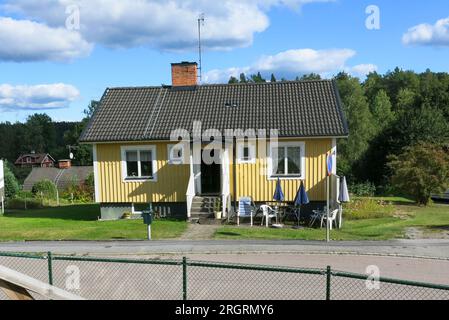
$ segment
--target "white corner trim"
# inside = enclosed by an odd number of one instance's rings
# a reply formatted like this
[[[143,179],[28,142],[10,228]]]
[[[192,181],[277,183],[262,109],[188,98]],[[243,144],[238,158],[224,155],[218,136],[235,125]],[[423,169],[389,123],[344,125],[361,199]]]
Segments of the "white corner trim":
[[[292,141],[290,142],[278,142],[277,144],[269,143],[268,146],[267,169],[267,180],[271,181],[272,180],[277,180],[278,178],[281,180],[305,180],[306,176],[306,160],[305,156],[306,152],[305,147],[306,146],[305,142],[299,141]],[[288,176],[290,175],[282,176],[272,176],[273,165],[272,152],[272,148],[276,146],[279,147],[286,147],[290,146],[295,147],[300,147],[301,151],[301,176]]]
[[[97,144],[94,144],[93,147],[93,163],[94,181],[95,197],[95,201],[96,203],[100,203],[101,202],[100,191],[100,183],[98,171],[98,167],[97,150]]]
[[[156,145],[137,145],[133,146],[121,146],[121,166],[122,182],[127,183],[132,183],[139,182],[137,183],[146,182],[157,182],[157,160]],[[153,174],[153,178],[149,179],[150,178],[145,178],[127,179],[126,153],[126,151],[151,151],[153,157],[152,164]],[[138,153],[138,161],[140,161],[140,153]],[[139,171],[140,173],[140,168]]]
[[[249,154],[250,160],[244,160],[243,157],[243,149],[245,145],[246,144],[242,141],[238,141],[237,144],[237,164],[255,164],[256,162],[256,144],[255,140],[253,141],[247,141],[247,143],[249,150]]]

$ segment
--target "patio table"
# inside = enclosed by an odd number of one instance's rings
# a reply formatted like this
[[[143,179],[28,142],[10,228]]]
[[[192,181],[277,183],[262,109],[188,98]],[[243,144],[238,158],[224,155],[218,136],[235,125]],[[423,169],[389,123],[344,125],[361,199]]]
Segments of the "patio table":
[[[309,222],[309,227],[313,227],[313,226],[318,219],[320,222],[326,213],[324,210],[313,210],[313,215],[311,217],[310,224]],[[321,228],[321,223],[320,226]]]
[[[291,207],[287,204],[282,204],[280,205],[278,204],[274,206],[274,208],[276,212],[277,217],[276,219],[276,223],[281,222],[286,218],[284,217],[288,214],[286,213],[290,208]]]

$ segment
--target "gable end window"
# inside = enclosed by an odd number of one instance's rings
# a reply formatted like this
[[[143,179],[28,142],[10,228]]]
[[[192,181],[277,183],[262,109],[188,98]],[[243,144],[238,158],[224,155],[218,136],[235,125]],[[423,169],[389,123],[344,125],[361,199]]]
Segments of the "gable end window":
[[[270,145],[270,154],[268,172],[269,178],[275,179],[279,178],[284,179],[304,179],[305,175],[305,143],[301,142],[289,142],[285,143],[278,143],[278,145]]]
[[[256,145],[254,141],[247,141],[243,142],[243,141],[237,143],[237,162],[241,164],[245,163],[249,163],[252,164],[256,163]]]
[[[136,147],[122,147],[122,177],[125,182],[146,181],[156,181],[156,148],[153,146],[140,146]]]

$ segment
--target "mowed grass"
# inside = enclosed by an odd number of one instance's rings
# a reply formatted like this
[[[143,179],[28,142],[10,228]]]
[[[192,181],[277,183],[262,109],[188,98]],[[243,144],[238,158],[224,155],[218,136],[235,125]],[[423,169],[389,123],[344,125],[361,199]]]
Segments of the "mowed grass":
[[[398,198],[383,198],[384,201],[392,201],[394,208],[391,212],[390,206],[384,206],[387,212],[386,216],[380,218],[366,219],[344,220],[343,228],[340,230],[331,230],[331,238],[334,240],[385,240],[406,238],[406,234],[407,228],[419,228],[425,233],[429,234],[437,232],[444,232],[449,230],[449,205],[441,204],[433,204],[427,207],[422,207],[414,205],[409,200]],[[324,240],[326,235],[325,229],[317,229],[309,228],[298,230],[287,227],[283,229],[269,229],[257,226],[258,227],[243,226],[239,227],[231,226],[224,226],[216,231],[215,235],[215,239],[267,239],[300,240]],[[362,213],[362,215],[369,215],[369,213]]]
[[[4,216],[0,216],[0,241],[47,240],[118,240],[122,239],[133,240],[142,240],[147,238],[147,229],[142,220],[97,221],[100,214],[99,206],[94,204],[86,205],[74,205],[22,211],[7,211]],[[152,237],[155,239],[167,239],[179,237],[187,228],[187,223],[184,221],[170,220],[155,220],[152,226]]]

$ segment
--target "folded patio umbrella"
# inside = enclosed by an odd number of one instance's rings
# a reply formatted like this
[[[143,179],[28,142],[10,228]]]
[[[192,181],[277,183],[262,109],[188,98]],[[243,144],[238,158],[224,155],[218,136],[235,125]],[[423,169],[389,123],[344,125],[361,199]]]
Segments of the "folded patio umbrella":
[[[343,221],[342,213],[343,209],[341,204],[350,202],[350,199],[348,190],[347,186],[346,177],[342,177],[340,180],[340,184],[339,197],[338,199],[340,203],[339,208],[338,221],[337,219],[338,227],[341,228],[342,226],[342,219]]]
[[[297,216],[298,222],[298,226],[299,228],[300,218],[300,210],[302,205],[305,205],[309,203],[310,202],[306,191],[304,185],[302,181],[298,190],[294,201],[294,204],[297,208],[298,206],[298,212]]]
[[[349,194],[347,186],[346,177],[342,177],[340,183],[339,201],[339,202],[344,203],[350,202]]]
[[[280,202],[284,201],[285,198],[284,195],[281,185],[280,179],[278,178],[275,191],[273,198],[276,201]]]
[[[284,201],[285,197],[282,189],[280,179],[278,178],[275,191],[273,198],[275,201],[279,202],[279,203]],[[276,216],[276,223],[278,223],[277,214]]]

